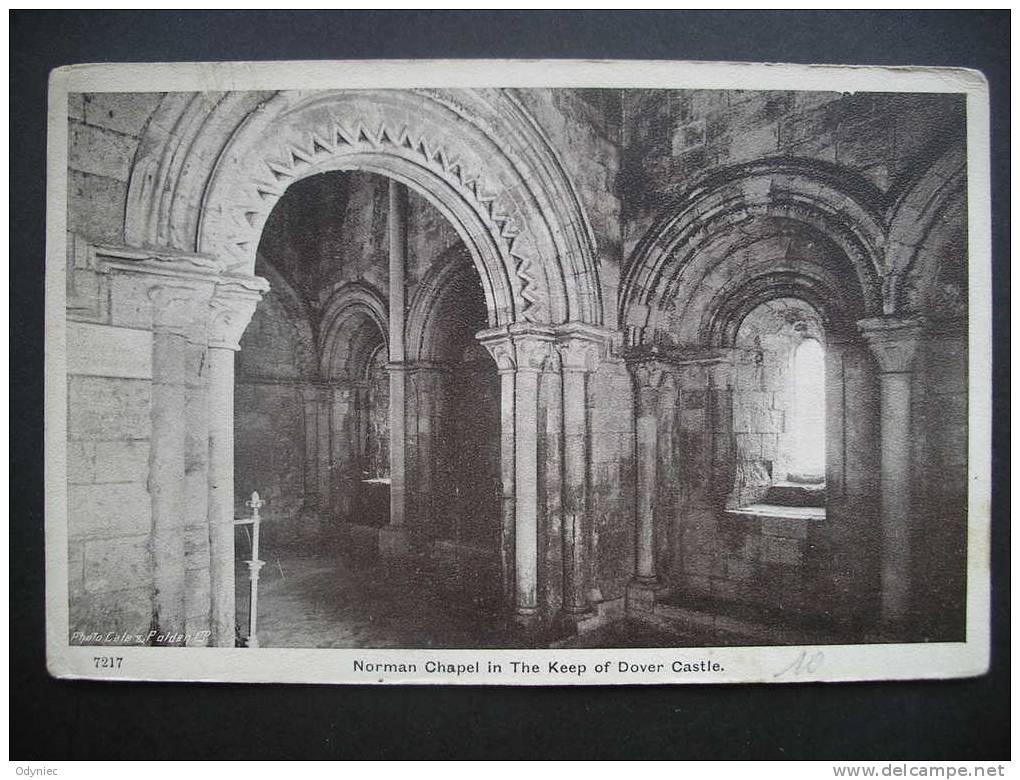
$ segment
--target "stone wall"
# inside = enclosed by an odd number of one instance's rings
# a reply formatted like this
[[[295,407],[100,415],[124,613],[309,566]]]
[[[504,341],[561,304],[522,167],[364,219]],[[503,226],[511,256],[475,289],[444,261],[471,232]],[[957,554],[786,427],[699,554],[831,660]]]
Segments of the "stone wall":
[[[914,560],[916,581],[926,583],[923,596],[927,604],[921,628],[927,636],[963,639],[963,624],[958,618],[964,608],[966,595],[968,412],[966,341],[959,327],[950,326],[932,333],[926,343],[914,385],[915,494],[914,536],[918,553]]]
[[[318,470],[318,464],[307,459],[307,436],[316,427],[308,425],[305,401],[319,391],[317,351],[303,300],[275,269],[262,260],[256,270],[276,282],[259,304],[244,334],[235,363],[234,429],[235,435],[235,512],[239,518],[251,514],[246,504],[253,491],[258,491],[265,504],[261,514],[271,526],[267,526],[267,540],[284,542],[308,540],[321,530],[315,518],[300,512],[310,502],[306,490],[310,482],[308,473]]]
[[[160,93],[104,93],[100,94],[70,94],[69,99],[69,133],[68,230],[79,236],[98,243],[116,244],[123,243],[125,202],[134,156],[150,116],[162,97]]]
[[[545,132],[555,152],[575,187],[594,234],[608,326],[614,327],[616,296],[625,255],[623,251],[621,229],[622,198],[618,180],[621,166],[621,96],[618,90],[517,90],[516,94]]]
[[[72,631],[148,632],[152,618],[151,509],[148,488],[149,460],[152,335],[148,331],[71,322],[68,334],[68,504],[70,627]],[[100,364],[85,358],[87,345],[94,355],[98,348],[111,357],[124,350],[137,356],[132,365]]]
[[[943,148],[962,139],[965,111],[964,100],[959,95],[851,94],[816,92],[709,90],[627,90],[623,92],[623,158],[621,167],[625,255],[630,252],[657,216],[684,191],[715,168],[783,155],[834,164],[860,176],[882,191],[897,194],[925,169]]]
[[[589,381],[589,418],[591,422],[591,541],[590,588],[592,601],[609,601],[623,597],[626,586],[634,572],[635,504],[635,467],[634,408],[632,380],[624,362],[611,359],[603,362]]]

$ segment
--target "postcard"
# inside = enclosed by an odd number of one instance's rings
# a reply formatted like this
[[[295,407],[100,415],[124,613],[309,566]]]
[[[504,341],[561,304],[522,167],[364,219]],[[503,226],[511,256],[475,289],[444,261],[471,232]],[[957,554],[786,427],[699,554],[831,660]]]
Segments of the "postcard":
[[[987,671],[989,654],[991,291],[988,87],[981,73],[968,70],[731,63],[486,60],[104,64],[62,67],[50,77],[46,346],[47,664],[55,677],[195,681],[524,685],[836,681],[977,676]]]

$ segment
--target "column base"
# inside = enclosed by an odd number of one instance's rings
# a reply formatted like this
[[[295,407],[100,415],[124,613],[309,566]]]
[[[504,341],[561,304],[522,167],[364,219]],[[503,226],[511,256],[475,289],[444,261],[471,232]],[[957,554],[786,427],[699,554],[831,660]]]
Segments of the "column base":
[[[647,613],[654,612],[657,594],[664,590],[664,584],[657,578],[653,577],[649,578],[639,577],[628,583],[626,594],[626,612],[643,612]]]
[[[520,627],[529,628],[535,628],[540,624],[541,618],[537,607],[521,607],[519,606],[514,609],[513,622]]]
[[[403,526],[386,525],[378,530],[378,542],[379,554],[384,557],[401,557],[409,554],[410,546],[407,531]]]

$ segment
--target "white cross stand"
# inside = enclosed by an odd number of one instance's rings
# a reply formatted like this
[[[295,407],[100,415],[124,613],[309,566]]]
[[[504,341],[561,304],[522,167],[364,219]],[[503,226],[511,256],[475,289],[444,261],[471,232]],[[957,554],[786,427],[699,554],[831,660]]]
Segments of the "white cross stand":
[[[259,647],[257,635],[257,616],[259,572],[264,562],[259,560],[260,522],[260,510],[264,503],[261,499],[258,492],[254,491],[246,504],[252,511],[252,518],[238,521],[238,524],[252,524],[252,536],[251,559],[245,562],[249,568],[250,592],[249,626],[248,647],[253,648]]]

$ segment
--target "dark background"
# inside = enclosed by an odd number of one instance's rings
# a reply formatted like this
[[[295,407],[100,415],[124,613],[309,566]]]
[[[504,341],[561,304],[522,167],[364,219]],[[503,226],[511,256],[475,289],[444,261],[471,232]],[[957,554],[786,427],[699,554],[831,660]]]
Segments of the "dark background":
[[[1009,238],[1010,12],[964,12],[209,12],[10,12],[11,291],[10,757],[14,759],[393,758],[573,758],[1008,759],[1010,706],[1009,569]],[[85,62],[382,58],[495,57],[736,60],[970,67],[983,70],[991,88],[994,289],[993,642],[991,674],[974,680],[938,682],[567,689],[262,686],[62,682],[48,678],[44,660],[43,449],[43,335],[46,96],[48,71],[60,65]]]

